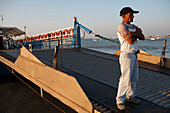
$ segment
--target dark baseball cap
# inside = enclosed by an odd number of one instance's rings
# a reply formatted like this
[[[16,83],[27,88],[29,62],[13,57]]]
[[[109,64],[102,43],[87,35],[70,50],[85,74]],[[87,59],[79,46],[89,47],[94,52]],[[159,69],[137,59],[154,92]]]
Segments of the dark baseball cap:
[[[139,11],[134,11],[132,8],[128,7],[124,7],[120,12],[120,16],[124,15],[128,13],[139,13]]]

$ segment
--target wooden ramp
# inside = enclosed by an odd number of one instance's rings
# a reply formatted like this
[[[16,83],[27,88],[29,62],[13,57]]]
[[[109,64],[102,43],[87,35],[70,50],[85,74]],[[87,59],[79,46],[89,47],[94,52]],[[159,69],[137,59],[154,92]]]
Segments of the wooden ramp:
[[[22,47],[19,56],[14,63],[7,59],[1,56],[0,57],[0,61],[10,67],[17,72],[26,78],[31,81],[38,86],[43,90],[44,90],[53,96],[61,101],[65,104],[74,109],[75,111],[80,112],[92,112],[93,109],[91,103],[82,89],[74,77],[54,69],[45,65],[30,52],[24,47]]]

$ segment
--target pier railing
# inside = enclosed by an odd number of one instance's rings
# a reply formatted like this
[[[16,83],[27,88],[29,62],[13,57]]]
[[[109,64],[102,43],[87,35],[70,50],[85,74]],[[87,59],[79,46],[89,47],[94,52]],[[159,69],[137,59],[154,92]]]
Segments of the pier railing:
[[[74,19],[73,26],[71,27],[66,28],[53,31],[48,32],[35,35],[34,35],[30,37],[26,37],[22,39],[19,39],[15,40],[11,37],[6,34],[4,34],[4,36],[6,39],[6,46],[7,44],[9,49],[12,48],[12,49],[16,48],[18,49],[22,47],[23,44],[27,49],[31,43],[32,48],[35,49],[45,47],[47,47],[52,48],[50,47],[54,45],[58,45],[57,42],[60,42],[61,46],[69,47],[74,48],[81,48],[81,29],[84,33],[92,34],[96,37],[112,42],[117,43],[119,44],[120,43],[112,39],[104,37],[100,35],[93,32],[89,29],[78,22],[76,17],[74,17]]]

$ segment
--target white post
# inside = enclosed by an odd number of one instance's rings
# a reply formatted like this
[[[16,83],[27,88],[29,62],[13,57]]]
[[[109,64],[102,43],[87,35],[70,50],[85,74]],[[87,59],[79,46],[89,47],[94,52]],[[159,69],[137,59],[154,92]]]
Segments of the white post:
[[[42,98],[43,96],[43,92],[42,88],[40,88],[41,96]]]
[[[29,44],[29,51],[32,52],[32,46],[33,45]]]

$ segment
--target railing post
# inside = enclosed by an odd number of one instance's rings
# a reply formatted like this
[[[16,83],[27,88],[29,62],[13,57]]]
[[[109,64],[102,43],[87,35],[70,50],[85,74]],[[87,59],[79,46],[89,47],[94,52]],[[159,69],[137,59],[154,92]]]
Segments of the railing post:
[[[44,89],[40,88],[41,97],[43,97],[43,90]]]
[[[57,46],[55,47],[53,61],[53,68],[56,69],[57,69],[57,65],[58,53],[60,45],[60,40],[57,41]]]
[[[57,65],[58,53],[59,46],[57,45],[55,48],[54,52],[53,63],[53,69],[57,69]],[[58,43],[59,43],[59,42],[58,41]]]
[[[167,40],[165,38],[164,43],[161,55],[160,60],[160,66],[164,67],[166,62],[165,53],[166,46],[166,42]]]
[[[63,38],[62,34],[63,36],[63,31],[61,29],[61,41],[58,42],[59,44],[61,42],[61,47],[63,47]]]
[[[49,41],[49,50],[51,47],[50,42],[50,38],[48,34],[47,36]]]

